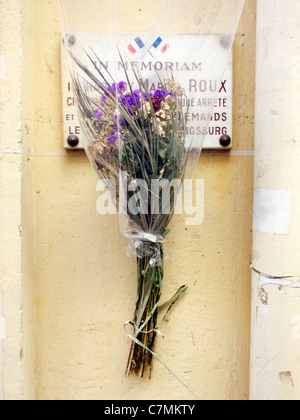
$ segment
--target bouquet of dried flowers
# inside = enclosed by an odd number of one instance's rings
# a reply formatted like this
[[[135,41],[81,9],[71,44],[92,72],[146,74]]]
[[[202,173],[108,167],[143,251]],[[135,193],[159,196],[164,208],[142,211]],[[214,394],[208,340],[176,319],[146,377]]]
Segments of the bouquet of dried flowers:
[[[90,70],[74,56],[71,56],[81,71],[73,74],[73,84],[82,126],[88,141],[86,148],[88,156],[101,179],[110,187],[112,182],[118,191],[125,188],[127,197],[121,206],[119,199],[120,194],[116,194],[116,202],[121,212],[126,213],[129,220],[125,235],[134,240],[134,248],[137,259],[137,278],[138,282],[137,297],[134,319],[130,322],[134,329],[126,373],[134,372],[143,377],[146,367],[151,365],[156,336],[160,333],[158,329],[158,311],[168,306],[169,310],[187,288],[183,285],[169,301],[161,305],[164,253],[164,243],[174,213],[177,189],[184,177],[187,163],[188,150],[186,146],[186,122],[182,104],[185,91],[170,77],[159,81],[161,88],[151,93],[138,74],[138,69],[133,68],[134,80],[129,80],[129,72],[124,68],[124,79],[116,83],[109,73],[95,64],[95,60],[87,53],[88,57],[94,69]],[[167,199],[163,200],[161,187],[166,183],[171,183],[178,180],[177,187],[168,190]],[[138,89],[133,88],[134,83]]]

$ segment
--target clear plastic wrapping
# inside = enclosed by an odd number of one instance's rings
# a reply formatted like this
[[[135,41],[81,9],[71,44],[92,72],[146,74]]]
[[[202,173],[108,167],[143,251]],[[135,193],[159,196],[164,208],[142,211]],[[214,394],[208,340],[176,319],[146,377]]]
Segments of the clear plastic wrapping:
[[[164,247],[176,206],[176,200],[180,195],[184,178],[193,174],[220,89],[244,0],[210,0],[154,0],[150,2],[142,2],[135,0],[96,0],[84,1],[74,7],[74,2],[70,0],[60,0],[65,35],[64,42],[68,52],[70,72],[82,127],[85,134],[85,149],[90,160],[97,173],[113,194],[119,215],[121,232],[129,239],[132,253],[137,256],[138,274],[138,295],[134,319],[134,336],[126,373],[135,372],[143,376],[145,367],[150,364],[155,340],[158,312],[160,305],[163,274]]]

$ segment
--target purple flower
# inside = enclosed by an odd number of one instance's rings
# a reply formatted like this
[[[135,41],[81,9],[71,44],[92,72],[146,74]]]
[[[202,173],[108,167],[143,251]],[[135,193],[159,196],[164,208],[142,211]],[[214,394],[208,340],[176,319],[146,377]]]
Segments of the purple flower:
[[[120,91],[126,90],[127,86],[126,82],[122,81],[118,83],[118,87]]]
[[[122,81],[117,84],[117,85],[114,83],[110,86],[107,87],[107,89],[114,97],[117,92],[118,94],[122,93],[122,91],[126,90],[127,86],[126,82]]]
[[[107,97],[106,96],[102,96],[101,99],[101,106],[104,107],[106,103],[107,99]]]
[[[170,94],[168,93],[164,90],[159,90],[159,89],[155,91],[154,96],[158,97],[162,97],[164,98]]]
[[[114,115],[115,121],[116,119],[116,124],[114,126],[114,130],[115,132],[120,133],[122,129],[122,127],[121,127],[124,122],[125,121],[123,117],[119,115]]]
[[[120,125],[116,125],[112,128],[114,128],[115,133],[119,133],[120,134],[122,130],[122,127]]]
[[[111,95],[115,96],[116,92],[116,85],[114,82],[111,86],[107,86],[106,88],[107,90]],[[105,94],[108,96],[110,95]]]
[[[146,92],[143,92],[143,96],[146,102],[147,100],[148,102],[148,96]],[[149,93],[150,98],[152,98],[154,96],[153,93]]]
[[[141,108],[141,92],[138,90],[136,90],[133,92],[134,94],[136,104],[137,102],[138,108]]]
[[[97,107],[94,112],[96,117],[96,118],[100,120],[103,114]]]
[[[131,115],[132,113],[132,108],[136,106],[136,104],[135,100],[131,94],[127,94],[123,96],[120,99],[123,104],[126,108]]]
[[[117,141],[117,137],[114,135],[109,136],[107,139],[106,139],[108,143],[115,143]]]
[[[123,117],[120,115],[114,115],[114,117],[116,121],[119,125],[123,125],[122,124],[124,121]]]

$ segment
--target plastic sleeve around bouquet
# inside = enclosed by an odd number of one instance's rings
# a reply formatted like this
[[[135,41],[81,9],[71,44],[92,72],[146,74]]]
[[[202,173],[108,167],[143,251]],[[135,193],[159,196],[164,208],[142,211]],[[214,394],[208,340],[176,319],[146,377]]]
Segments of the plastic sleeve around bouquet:
[[[85,150],[97,173],[113,194],[119,214],[121,232],[130,240],[132,253],[136,256],[138,284],[137,302],[133,321],[134,335],[126,372],[134,372],[143,376],[145,369],[151,362],[157,331],[158,312],[161,305],[164,253],[164,246],[185,176],[191,177],[199,157],[210,120],[224,70],[226,66],[244,0],[233,0],[225,2],[220,0],[177,0],[145,2],[142,9],[137,1],[105,0],[91,0],[80,4],[76,9],[72,0],[60,0],[62,15],[65,25],[65,44],[69,51],[69,63],[81,124],[85,134]],[[172,304],[181,294],[175,294]]]

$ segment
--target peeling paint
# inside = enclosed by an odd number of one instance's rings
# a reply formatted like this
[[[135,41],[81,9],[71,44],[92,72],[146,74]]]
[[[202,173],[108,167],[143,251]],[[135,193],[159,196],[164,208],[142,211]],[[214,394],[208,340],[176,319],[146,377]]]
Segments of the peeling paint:
[[[270,311],[269,307],[263,304],[263,305],[260,306],[260,313],[267,316],[269,315]]]
[[[292,372],[291,371],[287,371],[285,372],[280,372],[279,374],[279,378],[281,382],[285,382],[291,385],[294,390],[294,384],[292,376]]]
[[[289,71],[293,56],[299,53],[298,45],[300,4],[299,0],[275,0],[261,1],[257,0],[257,8],[256,67],[255,162],[254,175],[256,194],[254,206],[254,223],[253,242],[253,263],[256,269],[253,274],[252,291],[252,315],[257,306],[269,311],[269,316],[258,314],[258,320],[255,324],[255,312],[251,332],[250,387],[250,401],[280,401],[299,400],[299,341],[295,340],[299,333],[298,325],[300,286],[299,256],[300,252],[299,231],[299,168],[300,150],[297,145],[298,134],[297,115],[299,111],[299,103],[300,85],[293,80]],[[268,306],[262,304],[259,298],[260,289],[265,289],[269,297]],[[257,359],[257,355],[262,355],[261,359]]]
[[[300,276],[297,275],[293,276],[276,276],[263,273],[256,269],[251,265],[251,267],[253,271],[260,275],[260,287],[262,288],[267,285],[276,285],[281,287],[285,287],[300,288]]]
[[[259,296],[260,300],[262,304],[267,306],[268,304],[268,295],[264,288],[263,287],[260,289]]]
[[[296,282],[287,280],[283,278],[281,278],[275,279],[277,278],[272,279],[268,277],[261,275],[260,278],[260,286],[262,287],[266,285],[277,285],[283,287],[300,288],[300,282]]]
[[[254,193],[253,218],[253,229],[258,232],[271,234],[286,235],[289,233],[291,205],[291,191],[287,190],[273,189],[267,189],[257,188]]]

